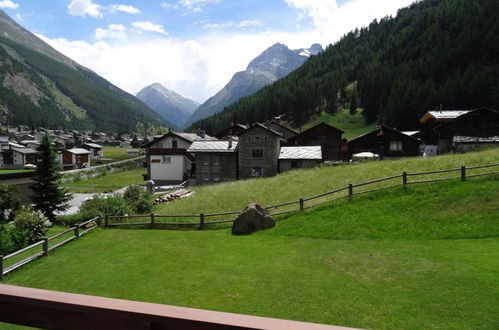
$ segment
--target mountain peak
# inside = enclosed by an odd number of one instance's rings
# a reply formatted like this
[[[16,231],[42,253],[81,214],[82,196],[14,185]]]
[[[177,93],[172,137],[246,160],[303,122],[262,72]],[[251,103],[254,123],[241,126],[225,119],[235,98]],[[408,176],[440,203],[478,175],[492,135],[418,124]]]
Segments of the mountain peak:
[[[186,98],[167,88],[160,83],[154,83],[142,89],[136,96],[163,118],[167,120],[179,128],[184,127],[187,120],[198,107],[199,103]]]

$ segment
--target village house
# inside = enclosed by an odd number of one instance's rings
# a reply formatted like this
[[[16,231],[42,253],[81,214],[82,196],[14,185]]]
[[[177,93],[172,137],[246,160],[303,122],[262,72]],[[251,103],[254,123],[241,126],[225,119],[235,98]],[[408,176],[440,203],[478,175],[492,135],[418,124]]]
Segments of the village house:
[[[273,120],[266,124],[268,128],[276,132],[280,133],[283,139],[287,141],[288,140],[298,135],[299,133],[298,131],[284,125],[280,123],[281,122],[277,120]]]
[[[451,151],[457,147],[461,150],[464,150],[471,146],[474,148],[479,144],[488,145],[494,141],[494,137],[499,135],[499,111],[484,107],[472,110],[443,110],[427,111],[419,121],[424,124],[425,142],[427,146],[436,146],[439,154],[443,154]]]
[[[244,179],[255,177],[267,177],[276,175],[278,172],[278,160],[280,148],[281,134],[270,129],[261,124],[256,124],[239,134],[238,146],[239,154],[238,158],[239,170],[239,178]]]
[[[198,141],[217,140],[201,132],[197,133],[183,133],[171,131],[170,132],[155,139],[144,146],[146,149],[146,160],[147,172],[146,179],[155,181],[155,183],[160,185],[165,184],[178,184],[190,178],[192,169],[191,165],[194,160],[193,156],[187,152],[193,142]]]
[[[35,150],[39,147],[40,143],[39,141],[33,140],[23,140],[19,142],[27,148],[35,149]]]
[[[90,167],[90,154],[91,152],[85,149],[81,148],[73,148],[71,149],[63,150],[61,155],[62,159],[62,165],[64,170],[70,170]]]
[[[246,125],[239,124],[235,123],[232,123],[231,126],[223,130],[215,135],[216,138],[222,140],[222,139],[226,139],[230,136],[234,137],[237,136],[248,128]]]
[[[397,158],[413,156],[418,156],[420,152],[419,150],[420,140],[412,136],[403,133],[387,126],[381,125],[371,132],[364,134],[353,139],[348,142],[348,151],[350,155],[367,152],[379,155],[379,159],[390,158]]]
[[[192,182],[198,185],[238,180],[238,154],[237,150],[238,142],[229,137],[228,140],[206,141],[194,141],[187,151],[195,156],[195,161],[192,169],[193,175]]]
[[[140,150],[136,149],[130,149],[132,150],[127,150],[127,154],[130,156],[132,156],[136,157],[140,156]]]
[[[323,161],[322,157],[322,153],[321,146],[313,146],[291,147],[287,147],[283,146],[285,147],[281,147],[279,157],[279,172],[282,172],[296,169],[305,168],[311,168],[320,165]]]
[[[103,157],[103,146],[93,143],[86,143],[80,146],[82,147],[79,147],[87,150],[90,151],[90,159],[102,159]]]
[[[37,151],[30,148],[26,148],[22,147],[20,148],[16,147],[12,147],[9,149],[3,149],[3,160],[4,168],[9,169],[23,169],[26,165],[30,164],[32,165],[36,163],[36,159]]]
[[[289,139],[286,144],[288,146],[321,146],[323,160],[327,161],[334,160],[341,160],[341,148],[343,131],[335,127],[325,123],[320,123],[312,127]]]

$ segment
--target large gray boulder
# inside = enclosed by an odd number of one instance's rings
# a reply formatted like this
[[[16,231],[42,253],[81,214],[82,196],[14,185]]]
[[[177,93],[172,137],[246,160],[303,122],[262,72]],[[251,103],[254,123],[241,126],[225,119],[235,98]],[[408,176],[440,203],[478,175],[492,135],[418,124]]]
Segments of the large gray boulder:
[[[271,228],[275,226],[275,222],[273,218],[268,215],[267,211],[260,206],[254,203],[247,206],[238,216],[236,220],[234,221],[232,229],[232,235],[247,235],[259,230]]]

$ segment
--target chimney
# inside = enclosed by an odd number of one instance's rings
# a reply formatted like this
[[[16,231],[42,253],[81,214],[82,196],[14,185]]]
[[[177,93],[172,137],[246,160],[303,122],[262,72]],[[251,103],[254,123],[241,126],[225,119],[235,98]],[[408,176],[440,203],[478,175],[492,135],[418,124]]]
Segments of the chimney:
[[[205,131],[201,129],[198,129],[197,135],[201,137],[201,138],[205,138]]]
[[[233,137],[231,136],[229,136],[228,141],[228,149],[232,149],[233,141]]]
[[[440,104],[440,112],[442,112],[443,108],[443,104]]]

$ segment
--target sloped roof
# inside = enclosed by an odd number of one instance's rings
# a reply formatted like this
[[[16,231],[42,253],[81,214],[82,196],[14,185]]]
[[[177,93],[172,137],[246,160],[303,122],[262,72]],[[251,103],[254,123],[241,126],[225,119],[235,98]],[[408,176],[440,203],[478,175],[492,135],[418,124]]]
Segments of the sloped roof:
[[[401,133],[402,133],[409,136],[413,136],[418,133],[420,133],[420,131],[401,131]]]
[[[420,140],[411,135],[409,135],[405,133],[384,125],[380,125],[382,126],[378,126],[373,130],[371,131],[358,136],[348,141],[349,144],[365,137],[372,134],[377,133],[382,129],[391,131],[401,135],[405,137],[419,142]]]
[[[100,145],[95,143],[85,143],[84,145],[88,146],[92,148],[98,149],[102,149],[104,147]]]
[[[444,110],[440,111],[430,111],[426,112],[420,120],[421,124],[426,122],[430,119],[433,118],[439,121],[452,120],[470,112],[475,111],[473,110]]]
[[[22,154],[36,154],[37,152],[36,150],[29,148],[13,148],[11,149]]]
[[[218,140],[214,137],[210,136],[206,134],[205,134],[204,138],[196,133],[187,133],[171,131],[167,133],[158,137],[155,136],[153,140],[148,143],[144,145],[144,147],[148,147],[157,142],[167,137],[174,136],[183,140],[191,143],[195,141],[201,140],[202,141],[207,141]]]
[[[499,143],[499,136],[482,137],[470,136],[454,136],[453,138],[453,142],[458,143]]]
[[[189,149],[187,151],[191,153],[211,152],[215,153],[224,152],[235,152],[238,144],[237,140],[232,142],[232,146],[233,147],[229,148],[229,141],[225,140],[218,140],[214,141],[197,141],[193,142]]]
[[[322,160],[322,153],[321,146],[298,146],[296,147],[281,147],[279,156],[279,160],[291,159],[292,160],[305,159],[318,160]]]
[[[73,154],[90,154],[91,152],[85,149],[81,148],[74,148],[70,149],[67,149],[67,151]]]
[[[264,129],[270,132],[279,137],[281,137],[283,136],[279,133],[275,131],[260,123],[257,123],[255,124],[244,131],[239,135],[243,135],[252,130],[259,127],[260,128]]]

